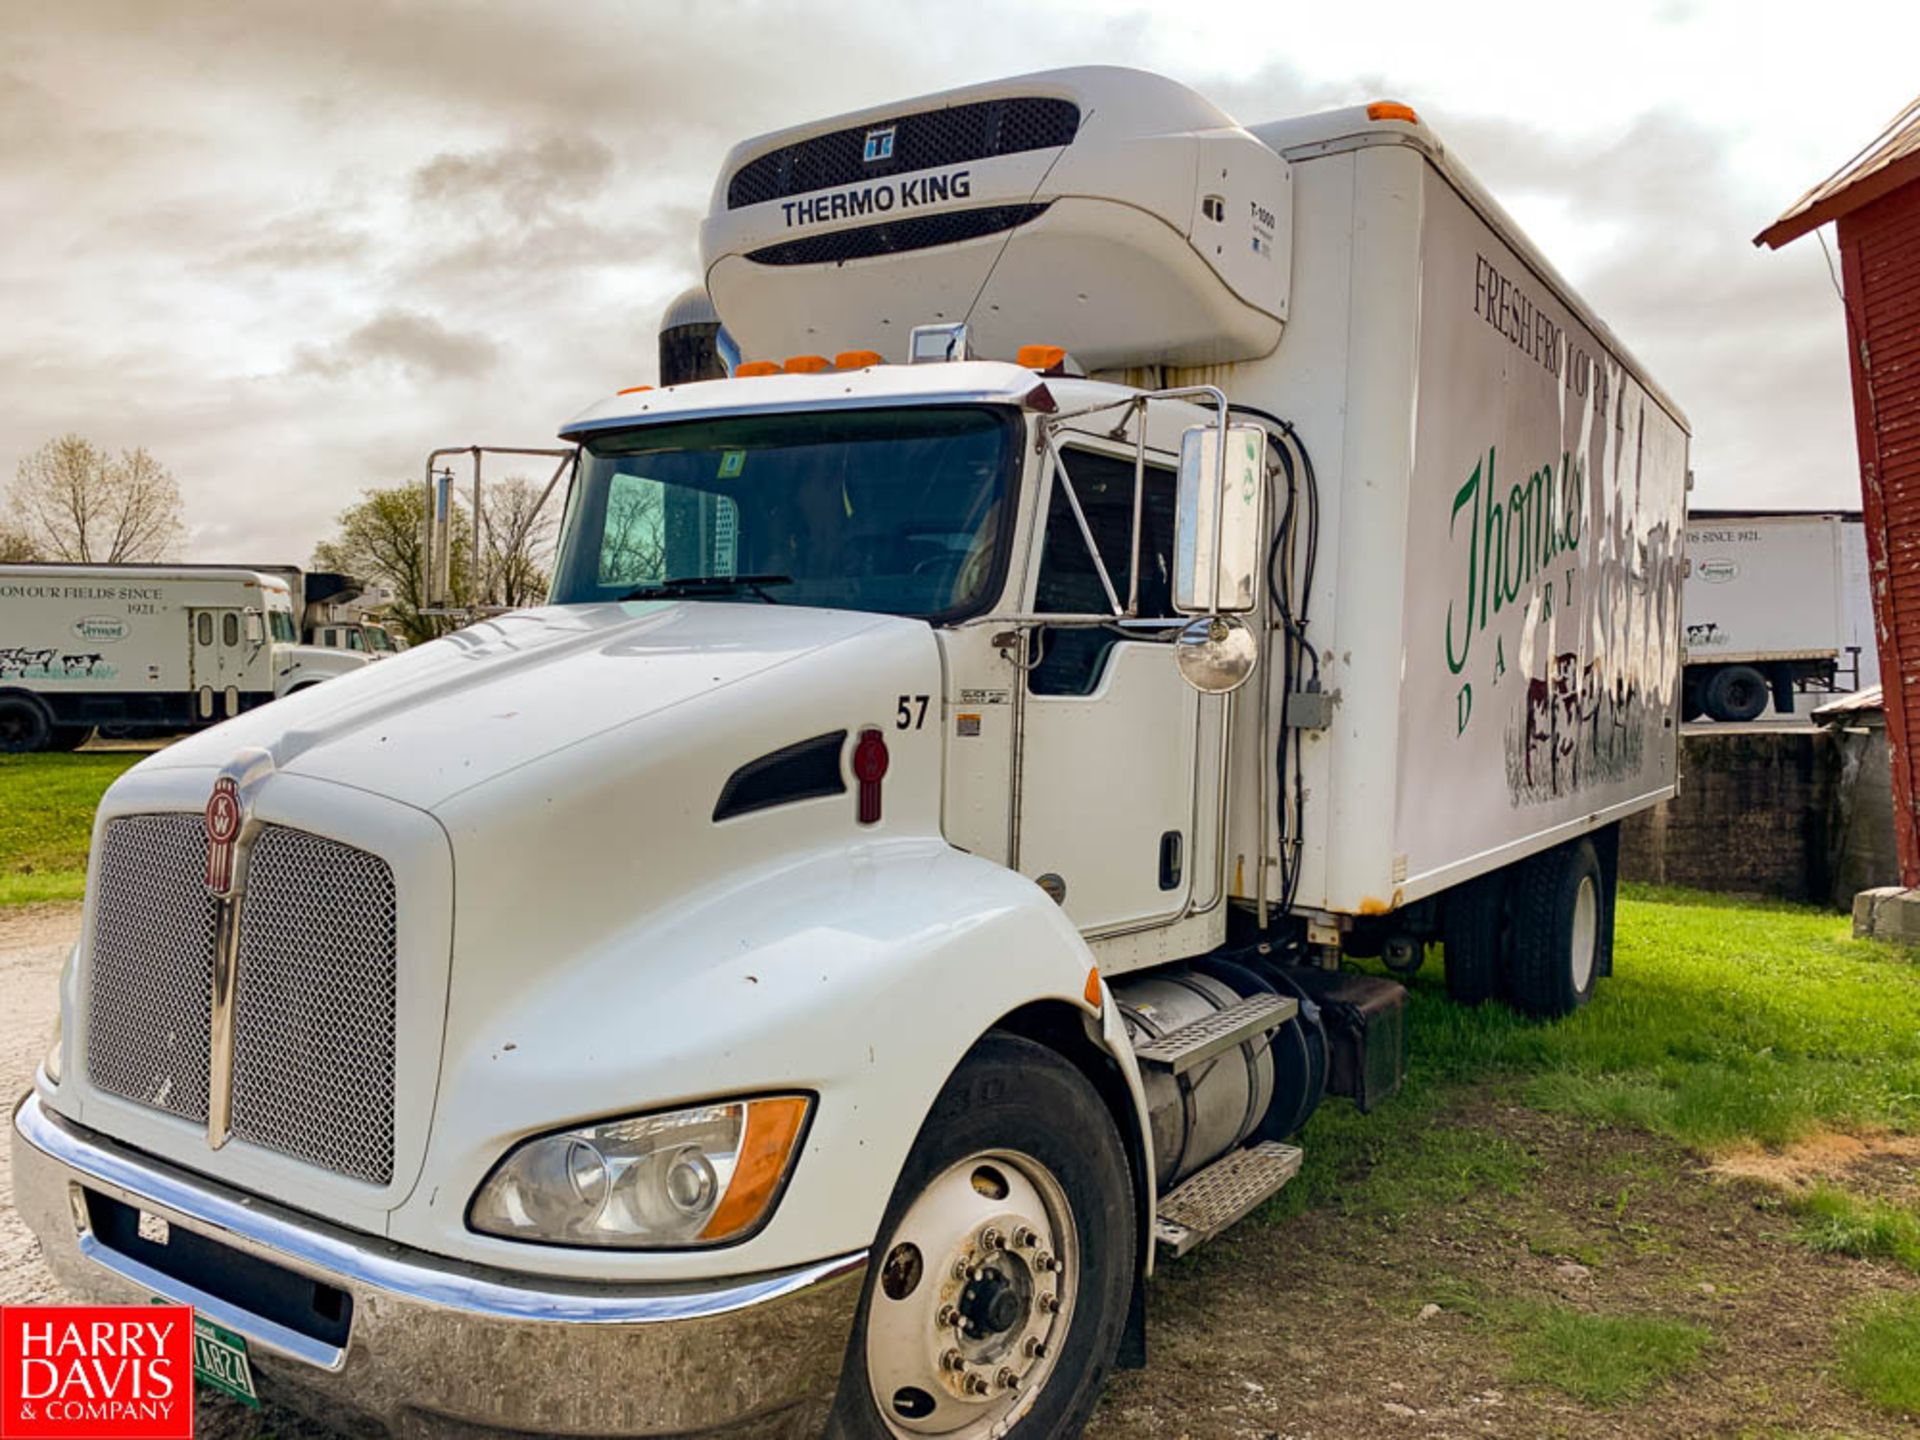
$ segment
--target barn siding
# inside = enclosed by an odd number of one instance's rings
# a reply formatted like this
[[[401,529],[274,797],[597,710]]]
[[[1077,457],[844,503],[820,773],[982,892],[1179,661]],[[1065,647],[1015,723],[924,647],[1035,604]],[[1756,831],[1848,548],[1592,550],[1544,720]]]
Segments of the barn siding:
[[[1904,885],[1920,887],[1920,753],[1920,536],[1920,183],[1911,183],[1839,219],[1856,426],[1862,478],[1864,515],[1894,781],[1895,828]]]

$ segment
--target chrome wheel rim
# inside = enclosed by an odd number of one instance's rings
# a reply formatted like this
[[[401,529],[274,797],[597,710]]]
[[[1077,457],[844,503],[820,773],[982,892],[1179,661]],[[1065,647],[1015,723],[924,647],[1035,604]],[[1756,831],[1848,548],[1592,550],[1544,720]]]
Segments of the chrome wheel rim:
[[[952,1165],[923,1189],[879,1253],[880,1273],[871,1292],[865,1347],[869,1383],[878,1413],[897,1437],[945,1436],[960,1440],[1003,1435],[1030,1411],[1058,1364],[1080,1287],[1081,1245],[1064,1190],[1044,1164],[1017,1152],[986,1150]]]

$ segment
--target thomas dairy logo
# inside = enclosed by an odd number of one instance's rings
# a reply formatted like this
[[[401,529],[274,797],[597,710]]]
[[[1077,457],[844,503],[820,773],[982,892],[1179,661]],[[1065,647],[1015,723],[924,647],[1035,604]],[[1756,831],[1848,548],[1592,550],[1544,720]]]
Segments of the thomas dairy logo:
[[[6,1306],[0,1316],[0,1440],[191,1440],[193,1429],[193,1316],[189,1306]]]
[[[863,163],[874,163],[893,158],[896,129],[890,126],[873,130],[866,133],[863,150]]]
[[[1723,584],[1735,579],[1739,573],[1738,563],[1732,559],[1722,558],[1704,560],[1697,568],[1696,572],[1704,582],[1715,584]]]

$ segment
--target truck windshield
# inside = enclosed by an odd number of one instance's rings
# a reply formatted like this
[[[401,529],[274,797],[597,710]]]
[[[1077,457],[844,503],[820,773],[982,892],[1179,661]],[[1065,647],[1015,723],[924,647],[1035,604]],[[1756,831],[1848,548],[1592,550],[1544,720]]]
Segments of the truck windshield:
[[[1003,569],[1012,505],[1011,470],[1020,454],[1018,417],[1012,410],[950,406],[937,408],[742,415],[655,425],[592,439],[586,444],[557,563],[552,599],[560,604],[652,597],[756,602],[850,609],[950,621],[986,608]]]

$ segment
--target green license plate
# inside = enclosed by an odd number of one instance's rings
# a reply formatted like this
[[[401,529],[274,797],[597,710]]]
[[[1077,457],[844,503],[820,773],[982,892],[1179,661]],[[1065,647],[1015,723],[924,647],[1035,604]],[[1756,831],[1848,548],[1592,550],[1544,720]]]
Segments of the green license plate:
[[[196,1314],[194,1324],[194,1372],[200,1381],[252,1408],[259,1408],[260,1403],[252,1372],[246,1339]]]

